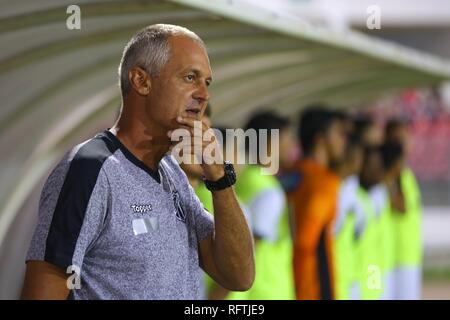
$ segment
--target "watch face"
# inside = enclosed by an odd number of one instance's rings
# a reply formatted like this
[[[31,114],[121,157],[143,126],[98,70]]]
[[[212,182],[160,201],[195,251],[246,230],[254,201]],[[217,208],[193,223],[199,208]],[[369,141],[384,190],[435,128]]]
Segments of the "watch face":
[[[234,180],[236,179],[236,176],[233,165],[229,162],[226,161],[225,164],[225,171],[227,176],[228,176]],[[234,181],[233,182],[234,184]]]
[[[227,172],[225,173],[230,173],[235,170],[233,170],[233,165],[232,167],[231,163],[227,162],[225,162],[224,169]]]
[[[225,173],[223,177],[216,181],[209,181],[205,179],[204,181],[207,188],[212,191],[217,190],[221,190],[233,185],[236,181],[236,176],[233,165],[230,162],[224,161],[224,171]]]

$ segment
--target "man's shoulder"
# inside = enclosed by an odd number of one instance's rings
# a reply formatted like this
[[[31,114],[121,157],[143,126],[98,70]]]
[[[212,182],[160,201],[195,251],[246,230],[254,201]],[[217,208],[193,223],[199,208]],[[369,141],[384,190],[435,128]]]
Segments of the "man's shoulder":
[[[119,148],[108,136],[101,132],[92,138],[85,141],[79,144],[72,148],[69,152],[71,156],[69,160],[72,163],[81,163],[88,166],[96,166],[100,165],[113,154]]]
[[[104,134],[99,134],[69,149],[60,161],[56,165],[50,174],[47,183],[48,184],[62,176],[64,177],[64,180],[70,179],[72,181],[82,182],[95,181],[99,174],[104,162],[115,152],[114,145],[110,143]]]

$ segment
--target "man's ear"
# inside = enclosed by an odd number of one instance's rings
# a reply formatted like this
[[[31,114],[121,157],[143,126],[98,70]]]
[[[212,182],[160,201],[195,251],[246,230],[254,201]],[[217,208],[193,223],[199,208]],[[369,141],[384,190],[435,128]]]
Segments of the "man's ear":
[[[151,82],[149,74],[146,71],[139,67],[135,67],[130,70],[128,75],[129,77],[129,81],[134,90],[140,95],[145,96],[149,94],[151,89]]]

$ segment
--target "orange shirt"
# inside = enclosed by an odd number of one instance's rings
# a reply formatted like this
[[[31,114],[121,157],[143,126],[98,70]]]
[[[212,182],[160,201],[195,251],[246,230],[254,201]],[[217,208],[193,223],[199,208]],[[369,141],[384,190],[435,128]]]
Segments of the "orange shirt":
[[[332,232],[331,228],[336,214],[337,196],[339,181],[338,176],[326,167],[310,159],[303,159],[298,163],[296,170],[300,175],[298,186],[288,194],[291,209],[294,216],[294,276],[297,299],[305,300],[328,299],[334,299]]]

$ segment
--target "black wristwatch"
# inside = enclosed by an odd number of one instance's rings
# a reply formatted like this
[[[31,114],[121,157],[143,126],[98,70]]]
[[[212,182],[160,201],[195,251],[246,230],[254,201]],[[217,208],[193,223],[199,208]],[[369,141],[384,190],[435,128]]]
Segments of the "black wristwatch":
[[[224,164],[224,169],[225,173],[224,176],[216,181],[211,181],[204,178],[203,179],[204,183],[208,190],[213,191],[217,191],[222,190],[231,186],[235,184],[236,180],[236,176],[233,165],[229,162],[225,161]]]

